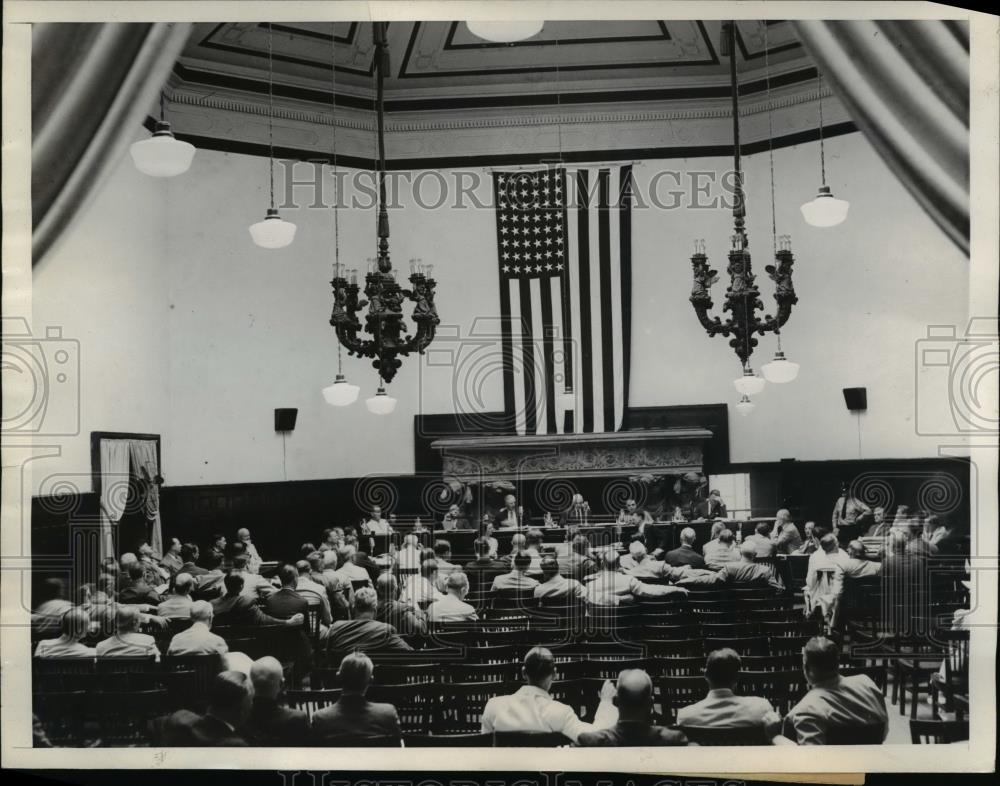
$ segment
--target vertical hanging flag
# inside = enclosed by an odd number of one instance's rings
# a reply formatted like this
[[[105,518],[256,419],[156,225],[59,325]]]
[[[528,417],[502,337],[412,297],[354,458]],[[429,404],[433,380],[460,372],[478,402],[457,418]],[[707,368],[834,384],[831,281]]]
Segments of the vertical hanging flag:
[[[571,431],[578,433],[619,431],[628,397],[631,325],[631,166],[582,168],[569,172],[560,168],[494,174],[500,290],[505,411],[513,416],[518,434],[564,433],[567,421],[558,403],[565,390],[573,389],[574,401]]]

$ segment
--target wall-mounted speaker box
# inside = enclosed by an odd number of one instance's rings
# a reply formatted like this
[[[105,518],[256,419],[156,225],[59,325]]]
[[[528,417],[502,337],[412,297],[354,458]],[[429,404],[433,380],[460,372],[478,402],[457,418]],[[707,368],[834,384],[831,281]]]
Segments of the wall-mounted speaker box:
[[[274,411],[274,427],[276,432],[289,432],[294,430],[297,418],[297,408],[276,408]]]
[[[855,388],[847,388],[843,389],[844,398],[847,409],[853,412],[858,411],[865,411],[867,408],[867,392],[865,387],[857,387]]]

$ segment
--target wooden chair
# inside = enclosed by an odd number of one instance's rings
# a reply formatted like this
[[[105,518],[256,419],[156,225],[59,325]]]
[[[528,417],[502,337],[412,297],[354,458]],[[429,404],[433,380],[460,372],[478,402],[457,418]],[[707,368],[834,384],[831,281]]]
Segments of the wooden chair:
[[[801,635],[799,636],[788,636],[772,638],[768,640],[771,654],[777,655],[788,654],[792,654],[801,655],[802,650],[806,644],[813,636],[807,635]]]
[[[440,670],[443,682],[450,683],[474,683],[491,682],[506,684],[520,680],[521,664],[517,663],[456,663],[442,666]]]
[[[959,720],[949,721],[937,719],[933,720],[923,720],[911,719],[909,723],[912,744],[947,744],[969,740],[969,724],[967,720]]]
[[[737,637],[706,638],[704,644],[706,653],[710,653],[715,650],[726,648],[732,649],[741,655],[763,655],[768,653],[768,639],[762,636],[744,636]]]
[[[644,624],[641,631],[644,638],[650,640],[671,640],[696,638],[702,635],[700,626],[696,623],[680,624],[660,624]]]
[[[334,703],[340,698],[341,692],[340,688],[331,689],[287,690],[285,694],[286,701],[289,707],[305,711],[310,719],[317,711]]]
[[[42,692],[34,692],[32,696],[32,710],[41,723],[50,742],[57,747],[74,747],[85,746],[88,741],[88,735],[86,730],[87,706],[91,694],[85,690],[74,691]]]
[[[770,745],[771,741],[768,737],[764,725],[755,725],[753,726],[718,727],[681,726],[679,727],[689,741],[701,746],[751,746]]]
[[[555,699],[571,707],[579,718],[592,722],[600,701],[600,692],[606,678],[592,677],[580,677],[574,679],[554,681],[550,687],[549,693]]]
[[[757,633],[751,623],[742,622],[738,623],[701,623],[701,634],[707,639],[732,638],[742,638],[753,637]]]
[[[96,664],[97,679],[101,691],[124,692],[131,690],[149,690],[160,687],[162,670],[153,656],[148,657],[128,657],[98,658]]]
[[[651,677],[660,676],[702,676],[705,665],[705,657],[701,654],[692,656],[663,657],[649,659],[650,667],[647,671]]]
[[[403,734],[411,734],[423,733],[431,728],[440,697],[440,688],[438,683],[418,683],[402,685],[372,685],[368,690],[367,695],[368,701],[389,703],[395,707],[399,718],[400,729]]]
[[[652,641],[644,640],[637,643],[643,648],[643,657],[697,656],[704,656],[704,641],[699,638],[691,638],[665,641]]]
[[[466,734],[479,732],[481,728],[481,718],[486,702],[494,696],[512,693],[518,688],[513,685],[505,685],[495,682],[482,682],[478,683],[444,683],[440,684],[441,696],[440,707],[431,727],[433,734]],[[422,730],[414,733],[426,733],[426,727]]]
[[[571,741],[561,733],[557,732],[523,731],[511,731],[507,732],[494,732],[493,737],[493,747],[558,747],[571,745]]]
[[[168,709],[168,699],[166,689],[153,689],[151,690],[132,690],[125,692],[102,691],[92,697],[89,703],[99,729],[102,747],[124,747],[147,746],[151,743],[150,723],[154,718],[164,715]]]
[[[791,671],[802,667],[802,656],[792,653],[786,653],[778,655],[755,655],[741,656],[742,668],[749,671]]]
[[[699,676],[675,677],[671,675],[654,679],[655,698],[660,704],[664,720],[669,724],[675,723],[678,710],[703,699],[707,693],[708,687],[703,677]]]
[[[801,670],[794,671],[741,671],[739,678],[739,691],[742,695],[763,697],[769,701],[780,714],[784,715],[809,689]]]
[[[938,718],[939,693],[944,695],[945,708],[956,712],[956,720],[962,720],[962,707],[955,702],[956,696],[967,696],[969,691],[969,630],[945,630],[940,635],[947,643],[948,652],[944,660],[944,675],[937,672],[930,674],[930,687],[933,715]]]
[[[919,695],[926,683],[926,690],[930,695],[932,674],[938,671],[942,662],[948,655],[948,650],[937,641],[930,641],[925,638],[897,636],[893,639],[896,652],[901,654],[894,660],[893,694],[894,702],[898,691],[900,714],[906,714],[907,692],[910,691],[910,718],[916,718]]]
[[[32,658],[33,690],[37,692],[63,692],[90,691],[94,689],[97,678],[96,666],[94,658]]]
[[[187,708],[197,712],[204,712],[207,708],[207,698],[212,679],[223,670],[223,658],[217,654],[205,655],[169,656],[164,658],[162,666],[172,708]]]
[[[426,684],[435,682],[439,680],[441,668],[437,663],[415,663],[407,664],[395,662],[391,663],[381,662],[376,664],[373,677],[375,683],[382,686],[391,685],[418,684]]]

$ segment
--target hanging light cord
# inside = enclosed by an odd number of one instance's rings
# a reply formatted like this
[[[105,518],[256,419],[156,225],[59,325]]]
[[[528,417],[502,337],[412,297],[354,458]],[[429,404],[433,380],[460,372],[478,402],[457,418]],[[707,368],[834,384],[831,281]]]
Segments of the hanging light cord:
[[[819,102],[819,135],[821,158],[821,175],[822,185],[826,186],[825,171],[824,131],[822,75],[817,66]]]
[[[165,101],[164,92],[165,91],[161,90],[160,95],[160,121],[164,123],[165,117]]]
[[[334,23],[331,34],[331,63],[332,85],[331,104],[332,118],[333,172],[335,189],[334,214],[334,258],[333,273],[335,279],[339,273],[339,201],[340,201],[337,153],[337,127],[336,104],[337,87],[336,68],[336,32]],[[338,376],[342,375],[342,344],[338,339],[337,346]]]
[[[273,37],[272,24],[268,22],[268,69],[269,121],[268,125],[269,141],[270,177],[270,208],[274,210],[274,154],[273,131]]]
[[[772,221],[772,242],[775,259],[777,256],[776,212],[775,203],[775,184],[773,142],[773,126],[769,64],[769,49],[767,20],[764,20],[764,50],[765,72],[769,135],[768,139],[770,175],[770,190]],[[780,328],[776,326],[775,333],[777,340],[777,351],[781,352],[781,341]]]
[[[558,51],[559,41],[557,38],[555,42],[556,50],[556,69],[557,125],[557,131],[558,159],[560,164],[563,164],[561,119],[561,98],[560,75],[560,68]]]

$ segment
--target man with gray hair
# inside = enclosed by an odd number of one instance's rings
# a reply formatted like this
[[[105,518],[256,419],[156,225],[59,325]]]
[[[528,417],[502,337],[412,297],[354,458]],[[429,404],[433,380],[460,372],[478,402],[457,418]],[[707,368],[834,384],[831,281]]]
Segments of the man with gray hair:
[[[401,737],[398,714],[392,704],[368,702],[366,693],[372,681],[374,666],[370,658],[362,652],[354,652],[344,657],[339,666],[338,675],[342,690],[341,698],[331,705],[316,712],[313,717],[313,738],[319,743],[335,740],[342,743],[351,739],[362,740],[373,737]]]
[[[595,605],[618,605],[623,602],[630,602],[636,598],[677,594],[687,594],[687,590],[679,587],[664,585],[651,585],[642,583],[637,577],[618,572],[618,554],[614,548],[608,548],[601,555],[601,570],[585,578],[585,596],[588,603]]]
[[[426,615],[420,608],[402,602],[399,598],[399,584],[395,576],[389,572],[384,572],[377,578],[376,585],[378,604],[376,614],[376,619],[393,627],[402,635],[408,636],[417,635],[425,635],[427,631]]]
[[[157,615],[166,619],[189,619],[192,602],[191,594],[195,587],[195,579],[190,574],[181,572],[177,574],[173,581],[173,585],[167,597],[157,605]]]
[[[200,600],[193,603],[191,607],[191,617],[192,623],[189,628],[174,635],[171,640],[168,649],[168,655],[175,656],[204,655],[214,654],[223,655],[228,652],[228,646],[225,640],[211,632],[214,612],[213,607],[209,601]]]
[[[729,583],[740,584],[760,584],[765,583],[779,592],[784,590],[784,585],[774,566],[756,562],[757,552],[757,545],[748,538],[740,546],[741,561],[725,563],[719,573],[722,580]]]
[[[265,656],[252,663],[249,674],[253,687],[253,703],[249,718],[244,728],[245,737],[254,745],[262,747],[294,746],[301,745],[308,737],[310,729],[309,715],[304,711],[287,707],[283,699],[284,677],[281,663],[272,656]]]
[[[90,625],[90,618],[85,608],[75,607],[63,612],[60,622],[61,635],[54,639],[44,639],[38,642],[34,655],[38,658],[94,658],[96,654],[95,648],[86,646],[80,642],[88,633]]]
[[[247,570],[252,573],[259,573],[261,565],[263,561],[251,539],[250,533],[247,528],[240,528],[237,532],[237,542],[241,545],[248,557]]]
[[[696,534],[694,528],[686,527],[680,533],[680,547],[667,552],[662,560],[673,567],[689,566],[693,568],[702,569],[706,567],[705,558],[694,547],[696,540]]]
[[[140,613],[136,607],[125,605],[118,605],[116,611],[116,630],[113,635],[97,644],[96,649],[97,658],[142,657],[152,657],[159,662],[159,652],[153,636],[138,632]]]
[[[370,587],[362,587],[356,592],[355,599],[354,620],[336,620],[330,627],[327,642],[328,650],[334,652],[370,651],[389,652],[411,651],[412,647],[400,638],[395,628],[375,619],[378,603],[376,591]]]
[[[475,621],[479,618],[474,607],[464,601],[469,589],[468,579],[464,572],[458,571],[450,574],[446,581],[446,595],[430,604],[426,609],[428,618],[431,622]]]

